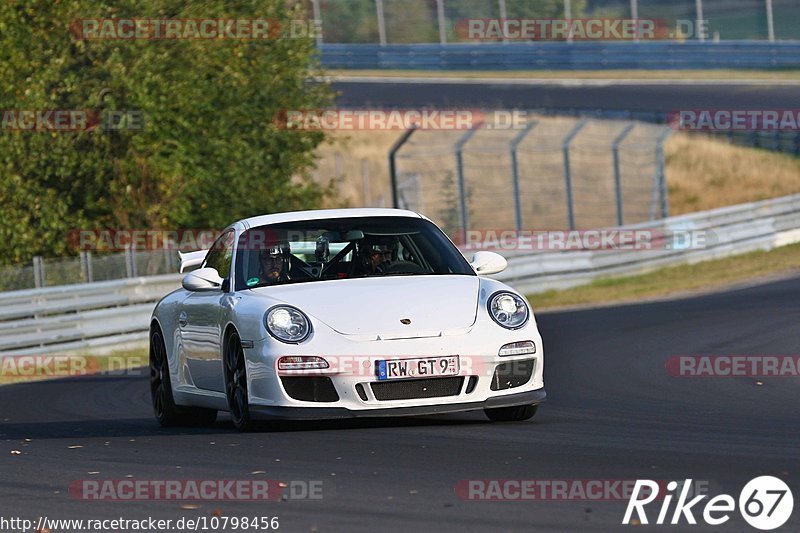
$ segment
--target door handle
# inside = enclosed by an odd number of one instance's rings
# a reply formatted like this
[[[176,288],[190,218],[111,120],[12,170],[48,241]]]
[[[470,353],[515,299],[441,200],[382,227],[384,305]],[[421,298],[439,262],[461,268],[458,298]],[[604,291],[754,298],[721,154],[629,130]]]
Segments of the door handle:
[[[179,316],[178,320],[179,324],[181,327],[185,327],[188,323],[188,317],[185,311],[182,311]]]

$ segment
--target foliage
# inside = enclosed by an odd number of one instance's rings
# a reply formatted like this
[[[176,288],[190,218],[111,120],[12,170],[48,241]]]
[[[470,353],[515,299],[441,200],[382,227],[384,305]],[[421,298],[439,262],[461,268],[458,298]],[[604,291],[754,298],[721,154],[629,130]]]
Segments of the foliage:
[[[159,18],[266,19],[282,21],[283,26],[306,15],[282,0],[237,0],[228,2],[151,0],[87,0],[77,3],[46,0],[7,0],[0,4],[0,110],[94,110],[106,118],[111,111],[129,111],[128,126],[141,113],[143,128],[105,131],[100,127],[87,131],[0,131],[0,264],[27,261],[35,254],[60,255],[66,251],[66,234],[69,228],[140,228],[221,227],[240,217],[316,206],[326,191],[310,180],[314,149],[325,137],[319,132],[285,131],[272,120],[281,110],[319,108],[330,104],[331,92],[327,85],[307,81],[317,70],[313,39],[274,34],[269,39],[83,40],[70,31],[81,18]]]

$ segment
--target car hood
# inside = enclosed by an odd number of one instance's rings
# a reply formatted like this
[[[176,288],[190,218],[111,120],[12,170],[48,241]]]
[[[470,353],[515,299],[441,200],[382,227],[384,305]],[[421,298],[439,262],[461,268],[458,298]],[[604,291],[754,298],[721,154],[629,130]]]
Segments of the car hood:
[[[407,276],[376,278],[365,278],[311,282],[253,289],[253,293],[294,306],[342,334],[387,339],[424,337],[451,334],[472,326],[476,320],[477,304],[480,287],[479,277],[462,275],[437,275],[433,276]],[[400,320],[410,320],[410,324],[403,324]]]

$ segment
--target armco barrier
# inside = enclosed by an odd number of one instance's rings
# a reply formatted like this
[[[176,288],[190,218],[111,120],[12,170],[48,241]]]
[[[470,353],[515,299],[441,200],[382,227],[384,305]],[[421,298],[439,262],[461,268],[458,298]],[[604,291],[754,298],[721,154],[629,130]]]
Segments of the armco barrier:
[[[69,285],[0,293],[0,354],[24,354],[105,350],[146,341],[150,315],[156,302],[166,294],[180,286],[180,276],[176,274],[134,278],[85,284]]]
[[[707,247],[693,249],[670,249],[614,252],[604,251],[527,252],[507,252],[508,268],[496,277],[529,294],[551,289],[580,285],[605,276],[640,273],[660,267],[723,257],[800,242],[800,194],[776,199],[728,207],[631,226],[626,229],[651,229],[657,234],[679,231],[707,231],[709,236]],[[20,354],[104,351],[134,343],[145,344],[152,309],[161,296],[180,286],[180,275],[167,275],[0,293],[0,354]]]
[[[324,44],[319,47],[322,65],[327,68],[344,69],[481,70],[572,70],[595,69],[716,69],[739,68],[800,68],[800,42],[724,41],[720,42],[676,41],[653,42],[531,42],[433,45],[429,44],[403,44],[382,46],[369,44]]]
[[[674,232],[707,232],[707,244],[701,248],[643,250],[639,251],[609,251],[517,252],[505,253],[509,266],[497,278],[528,294],[547,290],[573,287],[604,277],[642,273],[664,266],[699,262],[759,250],[768,250],[780,246],[800,242],[800,194],[776,199],[738,205],[697,213],[672,217],[657,221],[628,226],[627,229],[654,230],[654,234],[670,234]]]

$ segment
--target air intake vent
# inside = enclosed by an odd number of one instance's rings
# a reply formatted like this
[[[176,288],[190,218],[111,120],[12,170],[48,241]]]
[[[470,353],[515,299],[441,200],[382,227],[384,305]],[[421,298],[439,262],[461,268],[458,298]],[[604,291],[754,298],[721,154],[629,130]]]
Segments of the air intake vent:
[[[315,402],[335,402],[340,399],[331,380],[329,377],[311,376],[308,377],[296,376],[290,377],[281,377],[281,381],[288,395],[295,400]]]
[[[355,388],[357,393],[359,397],[362,401],[367,401],[368,399],[364,388],[362,384],[360,383],[356,384]]]
[[[497,365],[492,379],[491,390],[495,391],[513,388],[521,386],[525,384],[530,380],[534,370],[535,364],[535,360],[531,359],[530,360],[512,361]]]
[[[447,378],[421,379],[383,382],[375,382],[371,383],[371,387],[376,399],[381,401],[441,397],[458,395],[462,387],[464,379],[463,377],[449,377]]]

